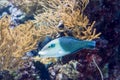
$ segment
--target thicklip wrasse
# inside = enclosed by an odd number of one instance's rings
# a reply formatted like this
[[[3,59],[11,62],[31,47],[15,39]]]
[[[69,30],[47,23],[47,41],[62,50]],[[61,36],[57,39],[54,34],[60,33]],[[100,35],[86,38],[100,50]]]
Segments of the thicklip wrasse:
[[[62,37],[55,39],[46,44],[38,53],[39,56],[42,57],[47,57],[45,58],[50,57],[61,57],[66,55],[71,54],[83,49],[91,49],[95,48],[96,44],[96,42],[94,41],[81,40],[71,37]]]

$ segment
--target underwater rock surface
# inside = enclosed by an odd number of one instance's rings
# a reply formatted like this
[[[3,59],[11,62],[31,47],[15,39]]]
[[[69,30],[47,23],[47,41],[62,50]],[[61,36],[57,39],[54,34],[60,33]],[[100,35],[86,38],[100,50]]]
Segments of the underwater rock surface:
[[[9,2],[4,4],[7,4],[1,8],[0,9],[0,18],[1,18],[6,15],[10,15],[11,17],[11,23],[10,27],[13,28],[18,25],[25,22],[26,21],[32,19],[34,19],[32,15],[28,17],[26,14],[27,13],[22,12],[21,10],[16,7],[11,3],[6,0],[5,2]],[[5,1],[0,1],[1,6],[3,3],[1,3]]]

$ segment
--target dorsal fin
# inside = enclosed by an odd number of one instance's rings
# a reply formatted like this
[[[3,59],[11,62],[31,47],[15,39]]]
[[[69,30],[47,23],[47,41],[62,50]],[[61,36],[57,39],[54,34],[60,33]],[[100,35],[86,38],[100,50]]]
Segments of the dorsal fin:
[[[76,40],[83,41],[83,40],[75,38],[76,37],[68,36],[64,36],[59,38],[60,39],[72,39]]]

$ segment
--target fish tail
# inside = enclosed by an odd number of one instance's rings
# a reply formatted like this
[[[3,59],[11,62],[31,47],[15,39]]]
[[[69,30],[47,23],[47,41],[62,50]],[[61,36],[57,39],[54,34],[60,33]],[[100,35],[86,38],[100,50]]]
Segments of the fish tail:
[[[96,42],[94,41],[89,41],[88,43],[88,47],[91,48],[95,48],[96,44]]]

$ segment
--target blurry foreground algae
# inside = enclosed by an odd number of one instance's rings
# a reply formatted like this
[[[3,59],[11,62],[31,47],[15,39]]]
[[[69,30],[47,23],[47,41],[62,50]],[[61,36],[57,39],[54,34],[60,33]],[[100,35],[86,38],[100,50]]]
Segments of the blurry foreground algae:
[[[51,35],[52,38],[53,34],[56,34],[56,37],[53,38],[56,38],[59,32],[60,33],[64,33],[66,37],[71,35],[77,38],[86,40],[90,40],[95,39],[99,37],[100,33],[97,34],[95,29],[93,27],[95,23],[89,24],[89,18],[88,20],[87,16],[83,15],[83,12],[85,8],[89,1],[89,0],[50,0],[52,1],[46,0],[47,1],[41,0],[36,0],[40,3],[36,3],[40,5],[41,5],[42,2],[43,12],[41,13],[30,13],[33,14],[35,16],[35,20],[28,21],[23,24],[21,24],[17,26],[13,29],[10,28],[10,16],[5,16],[1,19],[0,20],[0,61],[1,62],[0,65],[1,69],[16,69],[20,67],[25,60],[20,59],[23,57],[23,56],[25,52],[35,49],[37,45],[38,41],[42,41],[47,35]],[[28,2],[23,1],[24,4],[18,2],[16,3],[17,5],[15,6],[19,6],[20,9],[27,12],[25,13],[30,16],[29,11],[30,11],[34,12],[34,7],[36,7],[37,6],[26,7],[20,5],[24,5],[26,6],[25,3],[27,4]],[[61,21],[64,26],[61,30],[58,25]],[[41,9],[37,8],[35,9],[38,11]],[[29,10],[29,9],[33,9],[33,10]],[[12,1],[17,1],[15,0],[14,0]],[[29,2],[31,1],[29,0],[28,0]],[[18,0],[20,1],[22,0]]]

